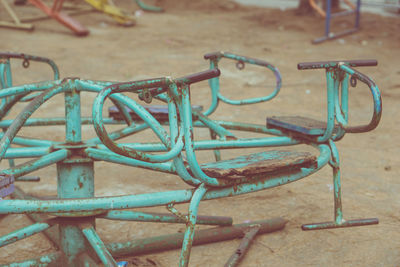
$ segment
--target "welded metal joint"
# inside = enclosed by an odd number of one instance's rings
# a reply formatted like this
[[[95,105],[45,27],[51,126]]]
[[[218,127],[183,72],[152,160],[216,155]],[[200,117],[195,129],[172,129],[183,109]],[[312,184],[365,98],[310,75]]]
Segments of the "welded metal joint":
[[[167,210],[171,212],[171,213],[179,218],[183,221],[187,223],[189,220],[188,216],[183,214],[177,210],[174,206],[174,203],[168,203],[170,204],[166,205]]]

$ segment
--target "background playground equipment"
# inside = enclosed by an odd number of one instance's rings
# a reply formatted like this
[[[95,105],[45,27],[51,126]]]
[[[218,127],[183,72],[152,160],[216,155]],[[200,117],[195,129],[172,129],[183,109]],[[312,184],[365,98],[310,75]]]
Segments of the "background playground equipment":
[[[348,0],[343,1],[351,8],[349,10],[341,11],[336,13],[332,13],[332,9],[331,8],[332,4],[332,0],[326,0],[326,12],[322,9],[316,4],[315,0],[309,0],[310,5],[325,19],[325,35],[312,41],[313,44],[317,44],[328,40],[335,39],[347,35],[357,32],[360,28],[360,14],[361,0],[357,0],[356,5],[354,5]],[[354,27],[350,29],[341,32],[335,33],[331,31],[331,19],[342,16],[354,15],[355,15]]]
[[[109,15],[119,24],[123,25],[124,26],[131,26],[135,25],[136,21],[135,17],[124,12],[114,4],[114,2],[110,0],[85,0],[87,3],[96,9]]]
[[[33,30],[34,28],[32,24],[22,23],[16,14],[6,0],[1,0],[1,5],[3,5],[3,6],[12,19],[13,20],[12,22],[8,21],[0,21],[0,26],[5,27],[20,29],[27,30]]]
[[[86,2],[97,10],[109,15],[120,24],[124,26],[131,26],[135,25],[136,21],[135,17],[129,14],[116,6],[113,0],[85,0]],[[163,12],[163,9],[160,7],[151,6],[146,4],[140,0],[135,0],[136,3],[142,10],[152,12]]]
[[[56,20],[60,23],[74,32],[78,36],[85,36],[89,34],[89,30],[69,15],[78,13],[89,12],[93,10],[83,5],[79,5],[75,3],[66,5],[70,12],[63,12],[62,9],[65,4],[63,0],[54,0],[51,7],[47,6],[42,0],[21,0],[19,4],[24,4],[28,1],[36,7],[44,12],[48,17]],[[120,24],[124,26],[133,26],[136,22],[135,17],[126,13],[116,6],[112,0],[85,0],[89,5],[96,9],[109,15]],[[31,18],[26,18],[20,19],[8,3],[7,0],[1,0],[1,3],[13,21],[0,21],[0,27],[7,27],[25,30],[33,30],[34,26],[31,24],[23,23],[43,19],[43,17]],[[162,12],[163,8],[148,5],[140,0],[135,0],[135,2],[142,10],[152,12]]]
[[[0,214],[26,214],[38,222],[4,236],[0,238],[0,247],[43,231],[61,249],[57,252],[24,262],[31,264],[56,262],[73,265],[79,262],[92,263],[99,260],[108,266],[116,266],[114,258],[126,254],[161,249],[154,241],[164,244],[170,240],[174,247],[180,247],[183,241],[180,266],[188,266],[193,237],[195,224],[229,225],[233,222],[228,217],[208,217],[196,216],[200,201],[249,193],[289,183],[315,173],[327,164],[333,168],[335,209],[333,222],[303,226],[304,230],[354,226],[379,223],[377,219],[344,221],[341,208],[340,165],[338,153],[334,142],[342,139],[346,132],[355,133],[370,131],[377,127],[381,116],[381,103],[379,90],[372,80],[352,67],[376,65],[376,61],[335,61],[298,64],[300,69],[326,68],[328,106],[327,122],[321,124],[306,118],[296,119],[296,124],[283,117],[275,117],[267,119],[267,126],[243,123],[213,120],[208,117],[217,107],[219,101],[231,102],[219,93],[218,63],[223,57],[238,61],[237,67],[242,69],[246,63],[267,67],[275,73],[278,85],[269,96],[256,99],[252,98],[230,103],[240,105],[269,100],[278,94],[281,82],[279,72],[268,62],[235,55],[230,53],[217,52],[208,54],[204,57],[210,60],[210,70],[176,79],[167,77],[131,82],[116,83],[68,78],[5,88],[0,91],[1,99],[18,96],[22,99],[32,92],[40,92],[14,120],[4,120],[0,122],[2,128],[7,129],[0,142],[0,158],[14,158],[37,157],[37,159],[1,171],[1,175],[13,175],[17,182],[19,177],[46,166],[57,164],[58,197],[54,199],[34,199],[17,188],[13,198],[0,201]],[[105,161],[167,173],[178,174],[190,188],[182,190],[121,196],[94,197],[94,161]],[[186,223],[186,234],[159,237],[124,243],[103,244],[94,227],[96,218],[132,221]],[[348,83],[356,87],[357,80],[367,84],[373,94],[374,112],[371,122],[366,126],[348,127]],[[270,150],[228,160],[199,164],[196,157],[196,151],[259,147],[293,146],[299,144],[311,145],[319,151],[318,156],[308,152],[280,150]],[[33,139],[16,135],[22,127],[38,125],[48,126],[66,124],[66,142]],[[191,85],[203,80],[209,80],[212,92],[212,106],[203,113],[192,112],[190,95],[195,92]],[[65,94],[65,118],[34,119],[29,117],[44,103],[57,94]],[[138,94],[139,99],[148,102],[156,99],[168,104],[169,131],[136,101],[124,94],[129,92]],[[103,104],[108,97],[120,106],[126,106],[141,118],[143,122],[135,122],[122,108],[123,122],[103,117]],[[161,142],[116,143],[117,140],[149,127]],[[218,233],[240,231],[256,224],[266,225],[268,229],[281,229],[285,222],[281,218],[264,222],[255,222],[230,228],[220,227],[208,230]],[[98,94],[93,105],[93,117],[83,118],[80,113],[80,93],[86,91]],[[220,139],[195,140],[193,127],[206,127],[216,134]],[[154,214],[128,210],[127,209],[164,205],[172,214]],[[82,124],[93,124],[99,137],[82,141],[81,130]],[[238,138],[230,130],[261,133],[261,138]],[[105,125],[114,123],[127,124],[124,128],[108,134]],[[190,206],[187,214],[181,214],[174,205],[188,202]],[[18,148],[10,148],[11,142],[23,146]]]

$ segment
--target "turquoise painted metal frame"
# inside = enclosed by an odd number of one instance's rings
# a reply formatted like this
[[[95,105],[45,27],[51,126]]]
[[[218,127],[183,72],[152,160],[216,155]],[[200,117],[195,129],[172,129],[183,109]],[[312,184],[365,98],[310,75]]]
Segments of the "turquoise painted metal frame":
[[[281,86],[281,78],[278,70],[267,62],[222,52],[205,55],[210,61],[210,70],[176,79],[170,77],[119,83],[71,78],[59,79],[58,69],[52,61],[47,60],[54,70],[55,79],[51,81],[12,86],[9,55],[0,55],[0,74],[2,87],[0,95],[2,105],[0,127],[5,130],[0,136],[0,159],[35,158],[31,161],[2,170],[0,174],[14,176],[16,181],[25,180],[24,175],[56,163],[58,176],[58,199],[42,200],[26,196],[17,188],[13,198],[0,201],[0,214],[53,215],[50,219],[41,220],[31,225],[0,237],[0,247],[4,246],[40,232],[48,231],[55,224],[60,228],[57,237],[50,237],[59,247],[61,251],[17,264],[22,266],[57,263],[67,266],[74,266],[81,262],[88,264],[99,261],[108,266],[117,266],[113,256],[130,250],[129,244],[107,245],[102,242],[95,229],[95,218],[132,221],[185,223],[187,227],[184,235],[179,266],[188,266],[195,225],[201,223],[213,225],[229,225],[233,221],[214,217],[198,219],[197,211],[201,201],[234,196],[258,191],[290,183],[313,174],[328,164],[333,170],[334,197],[335,205],[333,222],[303,225],[304,230],[344,227],[378,223],[377,219],[344,221],[341,206],[340,170],[339,155],[334,142],[342,139],[346,132],[353,133],[371,131],[378,125],[382,110],[382,104],[378,88],[371,79],[354,69],[354,63],[345,61],[306,65],[298,68],[326,68],[328,102],[327,125],[324,134],[314,139],[300,138],[263,125],[213,120],[208,117],[217,108],[219,100],[234,105],[250,104],[270,100],[278,94]],[[244,179],[220,179],[206,175],[197,160],[196,151],[203,150],[240,149],[259,147],[271,147],[292,146],[298,144],[312,145],[318,152],[315,166],[285,173],[285,169],[276,174],[260,175]],[[143,194],[99,197],[94,197],[94,164],[97,160],[153,170],[157,172],[175,174],[189,185],[190,189]],[[266,67],[276,75],[276,89],[269,96],[239,101],[230,100],[220,94],[218,61],[223,58],[236,60],[240,69],[245,62]],[[354,127],[348,126],[348,80],[358,80],[368,85],[373,95],[374,107],[373,118],[368,125]],[[65,125],[66,133],[65,142],[16,136],[22,127]],[[190,98],[191,84],[208,79],[212,93],[212,103],[209,109],[202,113],[192,111]],[[65,104],[65,118],[38,119],[29,117],[44,103],[59,94],[64,94]],[[169,111],[168,131],[138,102],[127,96],[126,92],[137,94],[139,99],[147,102],[156,99],[167,103]],[[149,143],[116,143],[121,139],[149,128],[155,133],[160,141]],[[93,107],[93,117],[81,117],[81,92],[91,92],[97,94]],[[103,106],[108,97],[121,109],[125,120],[117,121],[103,117]],[[163,215],[123,210],[164,205],[172,214]],[[3,120],[7,112],[20,100],[30,101],[14,120]],[[210,140],[195,140],[193,127],[207,127],[214,134]],[[92,124],[99,137],[82,141],[81,127],[86,124]],[[261,133],[266,135],[258,138],[237,138],[230,130]],[[124,105],[134,111],[144,121],[135,123],[123,109]],[[175,209],[174,204],[191,203],[187,213],[182,214]],[[127,124],[121,129],[108,134],[105,127],[110,124]],[[10,147],[14,143],[21,147]],[[335,133],[333,127],[339,128]]]

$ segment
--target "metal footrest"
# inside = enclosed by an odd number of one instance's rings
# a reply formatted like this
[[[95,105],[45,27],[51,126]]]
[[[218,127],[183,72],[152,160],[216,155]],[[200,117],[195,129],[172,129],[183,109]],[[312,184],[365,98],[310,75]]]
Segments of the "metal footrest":
[[[151,105],[147,106],[143,106],[153,117],[159,121],[168,121],[168,108],[167,106],[159,105]],[[109,117],[110,117],[116,120],[123,120],[123,116],[119,110],[116,106],[113,106],[108,109],[109,113]],[[141,121],[142,120],[137,114],[127,107],[125,107],[126,111],[128,111],[133,120],[137,121]],[[202,108],[204,107],[195,105],[191,107],[193,111],[200,112],[204,109]]]
[[[265,174],[269,173],[288,172],[304,168],[317,167],[317,157],[308,152],[282,151],[273,150],[265,152],[257,153],[245,156],[241,156],[233,159],[203,164],[201,166],[204,173],[212,177],[219,178],[230,178],[251,177],[255,175]]]
[[[14,177],[10,175],[0,175],[0,199],[9,195],[13,193],[14,191]]]
[[[367,219],[362,219],[350,220],[344,221],[340,223],[337,223],[333,221],[329,222],[318,223],[310,224],[306,224],[302,225],[302,230],[316,230],[327,229],[340,228],[349,227],[360,226],[378,224],[380,219],[376,218],[369,218]]]
[[[321,136],[325,133],[327,123],[317,120],[305,117],[299,116],[275,116],[267,118],[267,128],[274,128],[288,132],[296,133],[304,135],[315,136]],[[337,130],[337,128],[334,128],[334,134]]]

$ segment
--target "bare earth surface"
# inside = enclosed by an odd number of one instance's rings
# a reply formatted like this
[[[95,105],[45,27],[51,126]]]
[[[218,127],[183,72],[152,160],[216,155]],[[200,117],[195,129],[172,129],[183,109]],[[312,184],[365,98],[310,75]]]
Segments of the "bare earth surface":
[[[333,219],[333,200],[331,171],[328,166],[317,173],[298,182],[256,193],[201,203],[199,214],[233,216],[234,223],[282,216],[289,221],[284,230],[270,234],[258,236],[240,266],[400,266],[400,197],[399,114],[400,86],[400,18],[389,18],[363,13],[361,21],[362,30],[357,34],[319,45],[312,45],[309,41],[323,34],[323,20],[316,16],[304,17],[295,15],[293,10],[284,11],[259,8],[245,8],[229,2],[205,1],[164,1],[167,11],[161,14],[140,13],[136,27],[126,28],[118,26],[106,15],[94,12],[73,16],[92,31],[88,37],[78,38],[53,20],[34,22],[36,29],[31,33],[0,28],[0,51],[22,52],[51,58],[59,65],[62,77],[80,77],[86,79],[123,81],[165,76],[177,77],[207,69],[209,64],[201,58],[205,53],[221,50],[266,60],[279,68],[284,79],[281,93],[270,102],[249,106],[235,107],[222,104],[212,118],[264,124],[267,115],[301,115],[323,120],[326,113],[326,96],[324,70],[298,71],[296,66],[298,62],[349,59],[378,59],[378,67],[359,68],[360,71],[372,77],[382,91],[383,105],[383,117],[378,128],[370,133],[354,135],[348,134],[338,145],[341,157],[344,218],[349,219],[379,217],[379,225],[361,227],[305,232],[300,229],[301,224],[328,221]],[[96,163],[96,196],[132,194],[188,188],[178,177],[128,167]],[[222,75],[221,86],[225,94],[237,99],[262,95],[273,88],[272,75],[249,65],[242,71],[236,70],[232,61],[225,60],[221,66]],[[105,243],[183,231],[184,225],[128,223],[97,220],[98,232]],[[39,234],[0,249],[0,263],[21,260],[56,251],[45,237]],[[191,266],[222,266],[239,245],[240,239],[192,248]],[[354,125],[368,122],[372,113],[372,101],[368,88],[361,84],[356,88],[352,88],[350,98],[350,122]],[[43,179],[38,183],[19,183],[25,191],[38,195],[56,195],[56,174],[54,166],[36,172]],[[130,258],[131,266],[176,266],[180,252],[176,250]],[[49,67],[33,63],[29,69],[23,69],[18,61],[14,66],[15,84],[52,79]],[[42,128],[23,129],[24,134],[34,137],[43,137],[60,141],[64,140],[64,127]],[[30,224],[27,217],[14,215],[0,219],[0,236]],[[64,116],[63,97],[57,97],[44,105],[34,116]],[[207,83],[200,83],[192,88],[194,102],[208,107],[209,99]],[[90,115],[94,95],[83,95],[83,114]],[[41,13],[29,6],[14,8],[22,17]],[[226,151],[221,154],[225,159],[255,150],[244,151]],[[349,20],[338,18],[335,26],[338,31],[349,26]],[[155,140],[147,131],[131,140]],[[84,128],[84,139],[94,136],[92,128],[88,126]],[[201,161],[212,161],[212,153],[200,153]],[[130,2],[124,2],[127,11],[133,12],[138,8]],[[195,133],[199,139],[208,138],[208,132],[200,130]],[[8,117],[13,118],[25,104],[20,104]],[[188,205],[180,205],[178,210],[185,211]],[[164,211],[162,207],[148,210]],[[238,136],[251,136],[242,132]]]

